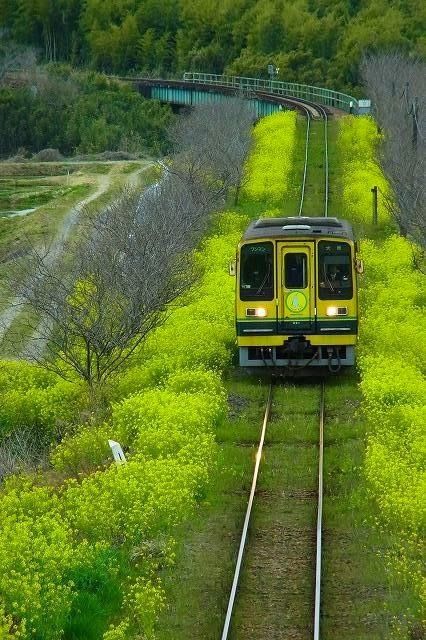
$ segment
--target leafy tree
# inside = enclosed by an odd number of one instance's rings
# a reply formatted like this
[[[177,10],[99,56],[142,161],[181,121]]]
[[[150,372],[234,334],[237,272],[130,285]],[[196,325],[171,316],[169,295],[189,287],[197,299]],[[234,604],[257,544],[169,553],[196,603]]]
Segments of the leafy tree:
[[[18,148],[22,147],[31,148],[35,141],[40,141],[44,142],[45,138],[43,132],[43,128],[46,121],[44,120],[49,117],[42,108],[40,99],[37,99],[28,89],[13,89],[6,87],[0,90],[0,153],[4,155],[14,153]],[[43,116],[41,120],[37,118],[38,113]],[[51,122],[53,126],[54,118]],[[40,146],[48,146],[43,144]]]
[[[390,6],[385,2],[378,2],[370,5],[355,18],[352,22],[347,25],[346,31],[339,44],[339,49],[336,55],[334,68],[332,72],[336,83],[341,87],[350,86],[358,83],[358,67],[363,55],[367,52],[374,53],[381,50],[392,50],[396,48],[405,50],[409,48],[409,41],[402,35],[403,15],[397,8]]]

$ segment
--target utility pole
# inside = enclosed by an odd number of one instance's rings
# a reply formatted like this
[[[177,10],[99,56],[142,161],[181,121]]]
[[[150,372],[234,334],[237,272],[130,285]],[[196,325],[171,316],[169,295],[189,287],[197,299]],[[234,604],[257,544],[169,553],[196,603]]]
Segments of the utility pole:
[[[372,203],[372,219],[373,225],[377,225],[378,223],[378,187],[374,186],[371,190],[373,196]]]
[[[416,149],[418,140],[418,112],[419,108],[418,103],[418,97],[414,97],[412,104],[411,110],[412,118],[412,144],[414,149]]]

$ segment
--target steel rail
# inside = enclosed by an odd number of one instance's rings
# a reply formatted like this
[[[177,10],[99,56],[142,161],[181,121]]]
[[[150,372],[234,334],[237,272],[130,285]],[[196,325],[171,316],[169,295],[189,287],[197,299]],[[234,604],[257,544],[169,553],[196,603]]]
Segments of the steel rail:
[[[323,501],[323,460],[324,438],[324,417],[325,395],[325,386],[323,381],[321,385],[320,407],[319,426],[319,452],[318,475],[318,506],[317,517],[316,540],[316,560],[315,583],[314,627],[313,636],[314,640],[319,640],[320,636],[320,620],[321,598],[321,575],[322,553],[322,523]]]
[[[329,189],[329,169],[328,146],[328,115],[326,110],[322,107],[320,107],[323,116],[324,122],[324,155],[325,177],[325,187],[324,210],[324,217],[328,217],[328,211]]]
[[[256,455],[256,460],[251,489],[242,532],[237,559],[227,610],[221,640],[227,640],[234,606],[235,600],[240,574],[247,536],[251,513],[256,489],[259,470],[266,430],[267,425],[270,413],[272,397],[272,383],[269,389],[258,449]]]
[[[298,216],[301,217],[303,208],[305,193],[307,173],[308,160],[309,142],[310,133],[311,115],[308,109],[306,108],[307,125],[306,128],[305,151],[304,172],[303,170],[302,187],[301,196],[299,209]]]

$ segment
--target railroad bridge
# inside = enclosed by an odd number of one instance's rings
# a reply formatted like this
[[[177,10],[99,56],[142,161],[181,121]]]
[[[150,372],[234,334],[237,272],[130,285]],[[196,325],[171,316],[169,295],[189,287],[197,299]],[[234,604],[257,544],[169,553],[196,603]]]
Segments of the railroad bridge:
[[[263,79],[200,73],[185,73],[182,79],[121,78],[121,80],[132,83],[144,97],[158,100],[165,103],[169,103],[178,109],[199,104],[209,104],[223,102],[234,96],[241,96],[251,101],[258,117],[265,116],[280,110],[291,109],[301,109],[301,105],[318,104],[324,105],[331,112],[345,112],[360,115],[371,112],[371,104],[369,100],[361,100],[346,94],[328,89],[302,84]]]

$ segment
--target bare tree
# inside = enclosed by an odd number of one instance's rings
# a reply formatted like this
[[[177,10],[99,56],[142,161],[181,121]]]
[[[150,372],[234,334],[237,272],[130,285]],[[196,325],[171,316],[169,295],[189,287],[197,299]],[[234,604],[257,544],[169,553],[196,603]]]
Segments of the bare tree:
[[[17,428],[10,434],[3,438],[0,443],[0,483],[7,476],[15,473],[32,471],[47,461],[47,456],[48,444],[41,434],[39,430],[22,426]]]
[[[209,214],[221,205],[230,187],[239,185],[243,163],[248,150],[252,112],[239,102],[233,102],[225,109],[223,122],[218,107],[196,110],[188,116],[174,132],[178,155],[166,165],[161,180],[142,194],[128,190],[102,211],[87,218],[88,222],[61,253],[55,246],[49,251],[31,250],[29,259],[16,265],[12,286],[20,306],[28,309],[28,321],[31,338],[22,356],[39,363],[66,378],[72,370],[94,390],[112,375],[145,339],[152,330],[164,321],[171,303],[186,290],[196,277],[191,254],[208,226]]]
[[[425,160],[426,154],[426,66],[424,62],[408,59],[401,54],[395,53],[369,57],[364,60],[362,68],[363,78],[375,106],[375,115],[384,135],[381,151],[381,163],[392,187],[394,199],[389,199],[388,206],[403,235],[408,236],[425,249],[426,244]]]
[[[179,120],[171,134],[172,141],[175,153],[179,161],[178,172],[186,172],[187,180],[192,176],[198,176],[198,182],[204,181],[210,186],[211,192],[216,197],[222,196],[226,197],[230,188],[235,188],[235,199],[237,203],[244,172],[244,164],[249,152],[251,143],[251,127],[255,120],[255,113],[249,101],[242,98],[230,97],[225,102],[209,105],[201,105],[192,110],[190,117]]]
[[[152,330],[164,321],[169,304],[185,291],[195,278],[191,252],[204,230],[207,222],[207,212],[192,196],[190,190],[175,176],[167,175],[164,179],[141,196],[137,191],[126,191],[113,203],[91,219],[75,241],[68,244],[64,253],[52,260],[49,253],[33,249],[29,260],[17,267],[14,286],[21,305],[31,312],[28,322],[33,335],[24,355],[67,378],[72,370],[92,388],[104,382],[125,361]]]

